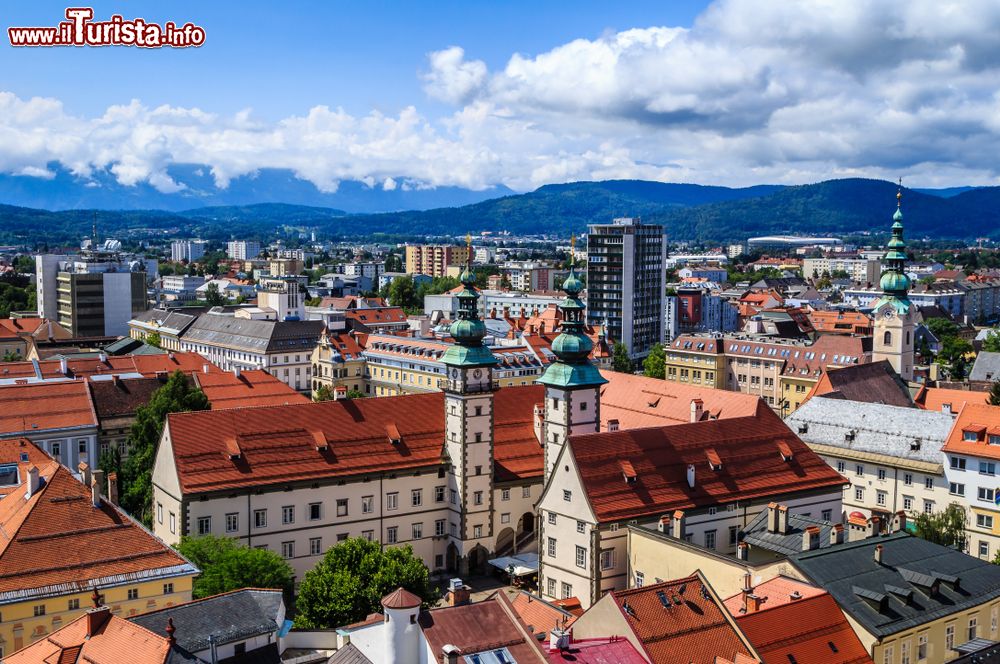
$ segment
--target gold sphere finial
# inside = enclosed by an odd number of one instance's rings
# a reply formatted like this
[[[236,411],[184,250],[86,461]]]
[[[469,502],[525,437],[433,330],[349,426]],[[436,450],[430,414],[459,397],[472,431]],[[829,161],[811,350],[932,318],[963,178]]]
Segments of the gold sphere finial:
[[[901,207],[901,200],[902,196],[901,187],[902,187],[901,182],[901,176],[898,180],[897,201],[897,207]]]

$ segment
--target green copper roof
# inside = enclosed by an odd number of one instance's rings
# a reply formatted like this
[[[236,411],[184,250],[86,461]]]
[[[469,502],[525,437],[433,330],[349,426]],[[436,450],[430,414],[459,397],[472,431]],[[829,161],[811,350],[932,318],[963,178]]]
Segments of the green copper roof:
[[[477,346],[465,346],[456,344],[449,347],[442,357],[442,363],[449,366],[492,366],[497,364],[497,359],[489,348],[481,344]]]
[[[478,309],[479,294],[475,285],[475,276],[471,269],[471,265],[467,265],[460,276],[460,280],[464,287],[456,296],[458,303],[457,317],[450,326],[449,331],[456,343],[449,347],[442,357],[442,362],[449,366],[494,366],[497,362],[492,352],[482,343],[487,333],[485,323],[479,318]]]
[[[877,310],[886,303],[890,303],[899,314],[904,314],[908,312],[912,306],[912,304],[908,297],[883,296],[876,301],[873,306],[873,311]]]
[[[562,283],[566,297],[559,306],[562,316],[560,327],[560,333],[553,342],[551,348],[557,359],[545,371],[538,381],[543,384],[556,387],[576,387],[595,386],[607,382],[600,374],[599,370],[590,361],[589,357],[594,344],[584,331],[584,316],[585,304],[578,298],[584,287],[571,264],[569,277]]]
[[[537,379],[538,383],[554,387],[575,387],[600,385],[609,382],[600,373],[596,366],[587,361],[586,363],[576,364],[568,364],[561,362],[555,362],[546,369],[542,376]]]

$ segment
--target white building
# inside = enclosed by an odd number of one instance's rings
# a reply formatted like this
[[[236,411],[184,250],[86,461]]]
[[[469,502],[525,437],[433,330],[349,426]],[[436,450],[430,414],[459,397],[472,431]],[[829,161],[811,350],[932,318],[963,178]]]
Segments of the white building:
[[[197,240],[176,240],[171,243],[171,262],[178,262],[185,261],[188,262],[194,262],[202,258],[206,251],[207,241]]]
[[[261,246],[259,242],[249,241],[231,241],[227,243],[227,254],[230,258],[240,260],[247,260],[255,258],[261,253]]]

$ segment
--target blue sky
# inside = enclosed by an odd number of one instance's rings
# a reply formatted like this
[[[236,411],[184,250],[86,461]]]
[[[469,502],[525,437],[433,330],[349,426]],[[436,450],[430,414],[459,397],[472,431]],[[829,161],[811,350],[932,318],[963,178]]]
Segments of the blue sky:
[[[51,178],[50,163],[59,162],[83,180],[107,170],[124,186],[146,182],[167,193],[184,187],[168,174],[172,163],[203,164],[219,186],[265,167],[283,168],[329,192],[348,179],[383,188],[457,186],[480,190],[501,184],[523,192],[551,182],[620,178],[730,185],[812,182],[836,177],[903,177],[910,186],[1000,185],[1000,4],[994,0],[860,0],[596,2],[105,2],[94,5],[98,20],[116,13],[160,23],[193,21],[207,29],[207,42],[200,49],[70,48],[16,48],[0,43],[0,173]],[[66,6],[39,0],[5,6],[4,25],[56,25]]]

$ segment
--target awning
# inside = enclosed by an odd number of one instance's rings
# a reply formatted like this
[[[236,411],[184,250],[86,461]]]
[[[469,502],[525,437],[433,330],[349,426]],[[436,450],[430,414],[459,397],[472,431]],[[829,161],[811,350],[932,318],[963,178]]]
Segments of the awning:
[[[489,560],[489,564],[497,568],[509,573],[513,576],[524,576],[537,573],[539,566],[538,554],[534,553],[526,553],[513,556],[507,556]]]

